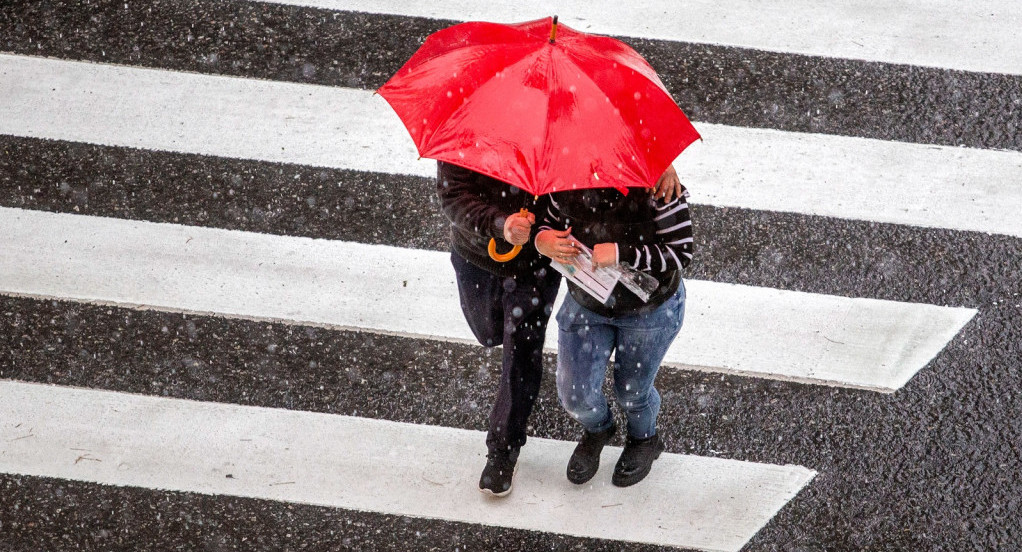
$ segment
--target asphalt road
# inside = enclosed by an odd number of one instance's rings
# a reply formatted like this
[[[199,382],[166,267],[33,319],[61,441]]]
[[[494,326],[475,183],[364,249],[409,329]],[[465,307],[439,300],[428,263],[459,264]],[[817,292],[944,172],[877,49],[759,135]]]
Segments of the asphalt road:
[[[1020,449],[1022,420],[1022,238],[763,211],[695,205],[697,257],[686,277],[827,294],[977,308],[979,313],[946,349],[902,389],[888,394],[696,372],[663,372],[657,382],[663,397],[661,431],[671,452],[810,467],[820,474],[745,547],[751,551],[1022,550]],[[0,378],[341,414],[483,430],[500,357],[477,347],[369,334],[0,296]],[[447,247],[445,226],[429,179],[0,136],[0,206],[443,250]],[[98,2],[86,6],[12,1],[0,8],[0,52],[370,89],[380,85],[442,21],[349,13],[244,2]],[[692,121],[1022,152],[1022,78],[650,40],[629,41],[651,61]],[[0,474],[0,549],[9,550],[487,550],[652,550],[656,547],[246,499],[120,488],[33,477]],[[569,440],[579,431],[557,406],[550,372],[532,426],[532,435]]]

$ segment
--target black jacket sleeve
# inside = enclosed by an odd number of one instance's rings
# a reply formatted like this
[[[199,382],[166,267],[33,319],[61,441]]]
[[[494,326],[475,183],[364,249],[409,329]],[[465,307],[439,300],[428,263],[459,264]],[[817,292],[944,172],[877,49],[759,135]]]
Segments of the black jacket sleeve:
[[[481,185],[479,173],[448,163],[438,161],[438,170],[437,187],[443,210],[448,219],[457,227],[483,236],[502,239],[505,220],[512,213],[507,213],[488,200],[487,190]]]

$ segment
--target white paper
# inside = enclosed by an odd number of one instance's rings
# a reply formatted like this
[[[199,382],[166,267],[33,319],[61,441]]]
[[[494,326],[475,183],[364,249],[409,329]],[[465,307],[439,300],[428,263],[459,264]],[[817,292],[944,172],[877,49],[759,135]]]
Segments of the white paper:
[[[592,263],[592,251],[583,244],[575,240],[579,253],[574,259],[565,263],[555,260],[551,264],[556,270],[602,303],[606,303],[610,296],[613,289],[621,277],[621,272],[612,268],[602,268],[594,269]]]

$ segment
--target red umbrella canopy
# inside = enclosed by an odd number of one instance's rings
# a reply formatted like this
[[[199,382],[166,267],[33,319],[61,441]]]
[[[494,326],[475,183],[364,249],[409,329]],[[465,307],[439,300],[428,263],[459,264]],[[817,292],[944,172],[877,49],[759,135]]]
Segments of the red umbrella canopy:
[[[651,187],[672,161],[699,136],[649,64],[635,50],[615,39],[579,32],[548,19],[509,25],[481,22],[462,23],[431,34],[417,52],[378,92],[388,101],[406,126],[422,157],[451,162],[517,186],[536,195],[566,189],[596,187]]]

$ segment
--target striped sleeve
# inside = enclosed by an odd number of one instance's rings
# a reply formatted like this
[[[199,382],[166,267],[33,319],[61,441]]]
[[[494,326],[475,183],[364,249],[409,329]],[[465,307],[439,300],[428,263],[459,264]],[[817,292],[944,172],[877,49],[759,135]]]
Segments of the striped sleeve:
[[[539,231],[546,230],[565,230],[568,226],[568,220],[561,212],[559,206],[553,196],[553,194],[548,194],[546,204],[537,215],[536,225]]]
[[[687,200],[689,196],[688,191],[683,189],[681,196],[669,203],[663,205],[657,204],[655,219],[657,229],[655,242],[638,246],[622,244],[618,246],[619,260],[636,269],[656,273],[683,269],[689,265],[693,257],[694,246],[692,224]]]

